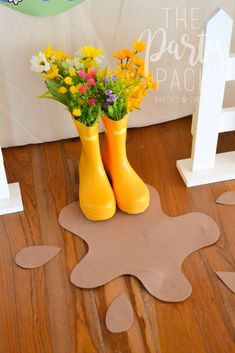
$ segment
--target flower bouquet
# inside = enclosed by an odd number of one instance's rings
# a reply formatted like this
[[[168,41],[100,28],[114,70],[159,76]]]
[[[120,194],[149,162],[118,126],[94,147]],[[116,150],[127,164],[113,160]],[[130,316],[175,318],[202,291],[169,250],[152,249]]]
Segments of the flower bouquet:
[[[79,134],[82,144],[82,150],[79,165],[79,198],[81,210],[89,220],[104,220],[112,217],[116,209],[116,200],[118,206],[122,211],[132,214],[143,212],[149,205],[149,193],[146,186],[130,165],[126,156],[126,137],[128,113],[135,109],[139,109],[142,99],[146,94],[148,90],[156,88],[152,75],[145,70],[145,61],[138,55],[145,51],[145,43],[137,40],[133,45],[133,50],[125,49],[113,53],[118,60],[115,70],[103,69],[101,64],[102,49],[89,46],[83,46],[76,55],[72,58],[60,50],[55,50],[50,47],[32,57],[31,62],[31,69],[41,74],[47,88],[46,93],[38,97],[51,99],[62,103],[70,114]],[[98,124],[101,115],[106,129],[106,138],[102,161],[99,143],[98,132]],[[112,187],[108,181],[107,173],[111,179]]]

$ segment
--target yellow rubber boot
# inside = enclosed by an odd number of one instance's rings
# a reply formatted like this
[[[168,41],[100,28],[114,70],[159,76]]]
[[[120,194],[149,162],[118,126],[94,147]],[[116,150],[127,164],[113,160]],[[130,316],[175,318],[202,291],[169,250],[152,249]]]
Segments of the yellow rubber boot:
[[[115,197],[104,168],[101,156],[99,141],[98,124],[93,125],[92,127],[88,127],[78,121],[74,120],[75,125],[78,131],[82,145],[82,150],[79,165],[79,197],[81,210],[87,218],[94,221],[105,220],[110,218],[115,214],[116,208],[116,204]]]
[[[150,197],[148,188],[130,165],[126,153],[126,138],[128,117],[126,116],[119,121],[115,121],[106,117],[102,117],[106,132],[106,138],[103,153],[103,160],[105,168],[111,180],[118,207],[123,211],[130,214],[136,214],[144,212],[149,206]]]

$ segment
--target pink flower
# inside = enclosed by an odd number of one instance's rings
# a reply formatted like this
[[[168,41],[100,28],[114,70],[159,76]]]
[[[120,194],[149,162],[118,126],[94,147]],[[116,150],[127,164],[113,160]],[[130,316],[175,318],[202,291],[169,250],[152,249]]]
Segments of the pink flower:
[[[87,90],[87,86],[86,85],[82,85],[81,87],[80,85],[80,92],[83,94],[85,94]]]
[[[88,104],[91,106],[95,105],[95,98],[91,98],[88,100]]]
[[[90,72],[92,76],[95,76],[97,74],[97,70],[93,69],[94,70],[90,70],[92,71]]]
[[[77,72],[77,75],[82,78],[85,78],[86,77],[86,73],[84,71],[80,70]]]
[[[91,74],[86,74],[86,79],[88,80],[93,78],[92,74],[90,73]]]
[[[91,78],[87,80],[88,84],[92,86],[96,85],[96,81],[92,78]]]

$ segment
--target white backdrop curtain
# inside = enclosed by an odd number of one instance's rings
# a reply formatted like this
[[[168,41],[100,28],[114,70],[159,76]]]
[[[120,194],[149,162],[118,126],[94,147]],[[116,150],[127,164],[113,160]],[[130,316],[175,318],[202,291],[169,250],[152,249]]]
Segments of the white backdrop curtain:
[[[179,49],[183,51],[184,47],[180,42],[183,34],[188,34],[191,43],[198,49],[199,41],[197,36],[204,27],[209,16],[217,7],[221,7],[235,20],[235,2],[230,0],[112,0],[85,0],[83,3],[62,14],[56,16],[43,18],[26,15],[0,5],[0,144],[4,147],[32,143],[36,143],[72,137],[77,134],[69,116],[62,106],[52,101],[40,100],[35,98],[46,90],[42,81],[35,73],[30,71],[30,59],[32,54],[46,47],[49,43],[56,48],[60,48],[72,54],[82,45],[92,45],[104,48],[105,59],[112,65],[112,52],[116,49],[129,46],[133,40],[138,38],[146,29],[150,29],[153,33],[160,28],[164,28],[167,36],[167,45],[173,40],[178,41]],[[158,68],[160,81],[167,74],[166,78],[160,85],[158,92],[152,92],[145,100],[142,110],[131,114],[129,126],[141,126],[159,123],[188,115],[194,112],[198,90],[200,63],[192,68],[189,63],[190,50],[186,49],[184,57],[180,60],[176,60],[174,56],[165,52],[157,62],[150,62],[150,68],[155,76]],[[230,84],[227,88],[226,100],[225,105],[234,105],[234,85]],[[151,47],[151,54],[159,52],[162,45],[162,37],[159,32]],[[190,18],[192,8],[196,8],[192,15],[200,20],[195,22],[193,28]],[[184,19],[185,10],[187,18],[186,28],[183,20],[176,21],[176,17]],[[235,52],[235,34],[232,41],[231,51]],[[167,25],[166,10],[169,16]],[[194,84],[195,88],[191,90]]]

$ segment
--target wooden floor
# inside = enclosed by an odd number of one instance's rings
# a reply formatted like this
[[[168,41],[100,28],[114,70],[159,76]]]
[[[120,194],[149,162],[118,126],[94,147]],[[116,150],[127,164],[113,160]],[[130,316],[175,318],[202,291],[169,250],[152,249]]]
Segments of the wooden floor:
[[[211,216],[221,228],[221,237],[216,245],[203,249],[189,256],[184,263],[183,270],[193,286],[192,296],[183,303],[166,303],[152,298],[137,280],[128,276],[119,278],[106,285],[94,290],[81,290],[72,285],[69,280],[69,275],[73,267],[85,255],[86,247],[82,241],[60,227],[57,220],[60,210],[69,203],[78,198],[78,185],[77,164],[81,147],[78,139],[6,149],[4,155],[9,182],[20,181],[25,212],[0,217],[0,353],[149,353],[235,353],[235,298],[231,291],[217,278],[214,271],[234,271],[235,227],[235,207],[216,205],[215,200],[222,192],[235,189],[235,181],[219,183],[186,189],[175,167],[176,160],[189,157],[191,144],[190,119],[185,118],[176,121],[150,127],[129,130],[127,143],[128,155],[133,166],[146,182],[156,187],[160,194],[164,211],[170,215],[174,216],[193,211],[201,211]],[[112,334],[107,331],[104,321],[106,309],[113,299],[123,291],[129,296],[134,309],[134,324],[126,334]],[[35,270],[23,270],[14,265],[14,255],[23,247],[37,244],[49,244],[61,247],[60,255],[43,267]],[[235,133],[227,133],[220,137],[219,148],[221,152],[235,149]]]

